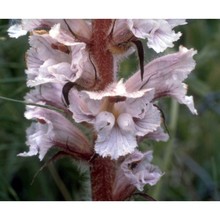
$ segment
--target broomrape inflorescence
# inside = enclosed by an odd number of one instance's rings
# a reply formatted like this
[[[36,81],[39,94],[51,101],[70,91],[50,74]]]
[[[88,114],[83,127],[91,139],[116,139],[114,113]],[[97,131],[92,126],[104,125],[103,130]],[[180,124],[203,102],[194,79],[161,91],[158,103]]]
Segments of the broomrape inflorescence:
[[[186,24],[185,20],[150,20],[136,19],[78,20],[74,19],[52,20],[44,19],[40,20],[23,20],[21,24],[12,26],[8,31],[11,37],[17,37],[30,32],[29,42],[31,46],[26,55],[27,71],[27,86],[34,88],[24,97],[26,101],[53,108],[43,108],[39,106],[26,106],[25,118],[35,120],[27,130],[27,143],[30,151],[18,154],[22,156],[32,156],[38,154],[41,161],[49,149],[56,146],[62,151],[76,159],[86,161],[90,166],[91,171],[92,191],[93,200],[124,200],[131,196],[135,189],[142,190],[145,184],[155,185],[163,174],[158,167],[152,164],[152,151],[142,152],[138,149],[139,141],[146,138],[158,141],[167,141],[169,137],[162,127],[162,117],[160,109],[155,105],[156,101],[165,96],[169,96],[186,105],[193,114],[197,114],[192,97],[186,95],[187,89],[183,82],[194,68],[195,64],[193,57],[196,51],[181,46],[178,52],[160,57],[144,65],[144,46],[154,49],[158,53],[169,47],[174,47],[173,42],[180,38],[181,33],[175,33],[173,27]],[[136,50],[138,55],[140,70],[126,80],[118,79],[118,67],[121,60]],[[79,122],[94,135],[89,139],[84,131],[76,126]],[[147,45],[143,45],[141,39],[147,39]]]

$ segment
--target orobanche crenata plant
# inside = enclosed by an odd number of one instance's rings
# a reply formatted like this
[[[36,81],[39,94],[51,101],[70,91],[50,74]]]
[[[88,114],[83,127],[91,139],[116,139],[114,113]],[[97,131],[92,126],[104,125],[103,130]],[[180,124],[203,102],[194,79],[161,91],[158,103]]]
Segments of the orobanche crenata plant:
[[[139,148],[139,143],[145,139],[160,141],[167,141],[169,136],[164,128],[163,113],[156,103],[161,98],[169,96],[186,105],[193,114],[197,114],[192,96],[187,96],[187,86],[183,82],[194,68],[195,64],[193,57],[197,51],[180,46],[179,51],[155,59],[145,65],[144,60],[144,53],[149,47],[157,53],[163,52],[167,48],[174,46],[173,42],[177,41],[182,36],[180,32],[176,33],[173,29],[177,26],[186,24],[186,20],[100,19],[87,20],[71,19],[56,20],[42,19],[35,20],[22,20],[21,24],[16,24],[10,27],[8,31],[10,36],[15,38],[30,33],[29,40],[30,47],[26,55],[26,64],[27,86],[32,88],[25,97],[25,101],[37,105],[27,105],[25,115],[27,119],[34,120],[27,130],[27,143],[30,151],[18,154],[23,157],[38,155],[41,161],[50,148],[58,148],[61,154],[67,155],[79,161],[85,161],[90,169],[92,197],[92,201],[102,201],[125,200],[131,197],[137,190],[142,191],[146,184],[155,185],[164,174],[159,168],[151,163],[153,158],[151,151],[142,152]],[[140,69],[126,80],[119,78],[118,71],[120,62],[136,51]]]

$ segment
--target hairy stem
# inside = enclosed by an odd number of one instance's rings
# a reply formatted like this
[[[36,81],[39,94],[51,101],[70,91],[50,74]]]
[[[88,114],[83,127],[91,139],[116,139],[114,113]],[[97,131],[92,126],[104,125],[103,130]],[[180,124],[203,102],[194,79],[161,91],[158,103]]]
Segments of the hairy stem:
[[[112,190],[113,184],[115,177],[115,162],[112,160],[108,158],[103,158],[100,156],[98,156],[92,161],[91,166],[91,172],[92,192],[92,200],[95,201],[111,201],[113,200],[112,195]]]
[[[103,90],[109,83],[113,82],[114,76],[114,66],[113,57],[112,53],[108,50],[109,36],[111,29],[113,21],[110,19],[94,19],[92,25],[92,39],[90,48],[91,56],[92,60],[93,60],[98,73],[98,81],[95,89],[98,90]]]
[[[102,90],[111,83],[113,82],[114,78],[114,66],[113,57],[112,53],[108,50],[108,46],[110,34],[113,22],[113,20],[109,19],[94,19],[92,25],[92,38],[91,43],[89,47],[91,58],[97,71],[98,76],[96,85],[94,90]],[[113,200],[112,193],[112,189],[115,177],[115,161],[108,158],[104,158],[100,156],[97,156],[91,160],[91,169],[92,199],[95,201],[109,201]]]

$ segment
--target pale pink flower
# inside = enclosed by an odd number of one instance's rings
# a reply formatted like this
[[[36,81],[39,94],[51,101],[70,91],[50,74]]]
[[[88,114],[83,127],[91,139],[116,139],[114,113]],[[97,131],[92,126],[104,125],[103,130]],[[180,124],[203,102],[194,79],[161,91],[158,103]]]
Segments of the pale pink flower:
[[[144,138],[151,140],[160,141],[167,141],[169,139],[169,135],[166,133],[164,133],[164,131],[162,127],[160,127],[155,131],[151,132],[144,136]]]
[[[116,19],[112,29],[113,31],[112,35],[113,45],[121,45],[126,42],[135,40],[135,38],[147,39],[149,41],[147,43],[148,47],[154,49],[157,53],[162,52],[169,47],[174,47],[173,42],[178,40],[182,34],[180,32],[176,33],[172,30],[177,26],[186,24],[186,21],[183,19],[169,19],[165,20],[161,19]],[[90,20],[74,19],[44,19],[26,20],[24,19],[20,25],[16,25],[10,28],[8,31],[11,37],[18,37],[23,35],[27,33],[27,31],[44,30],[48,30],[51,37],[62,43],[66,45],[71,45],[77,39],[82,42],[89,42],[91,38],[92,29]]]
[[[132,40],[136,39],[134,37],[141,39],[148,39],[147,43],[148,47],[154,49],[157,53],[162,52],[167,48],[169,47],[173,47],[174,46],[173,42],[178,40],[180,38],[181,34],[180,32],[176,33],[173,30],[173,28],[179,25],[183,25],[186,24],[185,20],[178,19],[174,20],[170,19],[171,20],[153,19],[132,19],[124,20],[126,19],[116,20],[115,28],[113,34],[113,38],[114,42],[119,43],[123,43],[121,42],[126,41],[125,37]],[[132,37],[133,34],[133,39]]]
[[[162,140],[166,141],[168,137],[160,127],[161,123],[161,118],[159,110],[153,104],[156,99],[167,96],[172,96],[179,102],[187,105],[193,114],[197,114],[193,101],[192,96],[186,96],[186,86],[182,82],[195,67],[195,62],[192,57],[197,52],[181,47],[179,52],[156,59],[145,66],[143,82],[139,76],[139,72],[130,77],[124,84],[120,81],[110,86],[104,91],[94,92],[84,91],[80,92],[75,90],[70,94],[70,109],[76,122],[86,122],[93,125],[97,134],[97,138],[95,144],[95,152],[104,157],[109,156],[113,159],[123,156],[134,151],[137,146],[137,137],[147,137],[152,138],[158,141]]]
[[[86,122],[92,124],[97,134],[97,138],[95,141],[95,152],[104,157],[109,156],[113,159],[117,159],[120,157],[133,152],[138,145],[136,139],[137,136],[144,136],[151,132],[156,131],[161,123],[160,111],[150,102],[152,99],[154,91],[153,89],[147,89],[129,93],[127,92],[122,80],[117,83],[114,83],[108,87],[105,91],[94,92],[84,91],[80,92],[74,89],[70,94],[70,105],[69,109],[73,113],[73,117],[76,122]]]
[[[48,83],[36,87],[32,90],[26,95],[25,99],[27,103],[33,103],[40,106],[34,106],[28,105],[26,108],[25,117],[30,120],[30,119],[35,120],[27,130],[27,140],[26,144],[30,147],[28,152],[20,153],[19,156],[31,156],[39,154],[40,161],[42,160],[49,149],[53,147],[58,147],[62,151],[81,159],[89,159],[93,152],[92,146],[90,142],[83,132],[78,128],[74,125],[72,121],[68,119],[71,115],[66,108],[62,100],[62,85],[54,83]]]
[[[59,25],[59,30],[60,28],[62,33],[59,32],[58,31],[56,35],[64,35],[69,37],[67,37],[72,43],[74,40],[73,32],[77,37],[87,40],[91,37],[91,23],[89,20],[79,19],[22,19],[21,24],[16,24],[12,26],[8,29],[8,32],[11,37],[18,37],[27,34],[28,32],[32,32],[42,34],[48,32],[52,29],[57,30],[57,25]],[[54,32],[52,35],[54,36]],[[65,36],[65,40],[66,42],[66,38]]]
[[[58,147],[60,151],[77,159],[86,160],[91,166],[91,172],[96,178],[100,168],[106,165],[110,167],[112,173],[117,174],[110,177],[109,187],[113,189],[107,199],[123,200],[129,197],[136,188],[142,191],[145,184],[155,185],[163,174],[158,167],[151,164],[152,158],[152,151],[142,153],[138,151],[138,145],[144,138],[159,141],[167,141],[169,137],[163,130],[162,110],[155,104],[159,99],[168,96],[187,106],[193,114],[197,114],[192,96],[187,96],[187,86],[183,82],[195,67],[194,55],[196,51],[182,47],[175,53],[163,56],[153,60],[144,66],[144,48],[142,39],[146,40],[146,45],[158,53],[174,46],[174,42],[180,38],[181,33],[173,30],[176,26],[186,24],[185,20],[140,19],[102,20],[97,21],[74,19],[38,19],[34,20],[23,20],[21,24],[12,27],[8,30],[9,35],[16,38],[29,32],[33,33],[29,38],[30,48],[26,55],[27,71],[27,85],[34,88],[25,97],[26,103],[35,103],[26,107],[25,117],[34,121],[27,130],[27,143],[30,151],[19,154],[19,156],[29,156],[38,155],[41,161],[52,147]],[[139,58],[140,70],[125,81],[118,79],[118,64],[121,59],[133,52],[135,45]],[[85,133],[89,133],[88,138]],[[105,159],[100,157],[110,157]]]
[[[133,153],[125,157],[123,161],[120,164],[117,171],[115,180],[114,185],[113,195],[115,200],[121,200],[127,193],[127,191],[132,191],[128,193],[130,193],[134,190],[135,186],[138,190],[143,191],[145,185],[147,184],[151,185],[151,186],[156,184],[159,180],[163,174],[158,167],[152,164],[151,163],[151,162],[153,158],[152,151],[148,151],[144,153],[142,153],[138,151],[134,151]]]
[[[142,81],[140,78],[140,71],[131,76],[125,83],[126,88],[130,92],[139,91],[140,89],[153,88],[155,89],[153,100],[156,100],[162,97],[170,96],[176,99],[179,103],[187,105],[187,106],[193,114],[198,114],[194,106],[193,97],[191,96],[186,96],[187,86],[183,82],[188,76],[195,67],[195,62],[193,57],[197,52],[192,49],[188,50],[188,48],[180,47],[178,52],[160,57],[160,58],[155,59],[149,63],[144,67],[144,76]]]
[[[40,103],[45,104],[63,111],[67,111],[66,106],[65,104],[64,104],[62,91],[63,85],[58,83],[47,83],[39,86],[37,86],[33,89],[32,89],[26,94],[25,99],[26,102],[31,103],[39,104]],[[31,109],[30,108],[30,106],[26,106],[27,110]]]
[[[19,37],[27,34],[27,31],[23,29],[21,24],[15,24],[11,26],[10,26],[8,30],[7,29],[8,35],[12,38],[17,38]]]
[[[40,107],[31,107],[25,114],[26,119],[34,119],[39,122],[33,122],[27,130],[27,140],[26,144],[30,147],[28,152],[17,154],[20,156],[31,156],[39,154],[39,159],[42,160],[47,152],[51,147],[58,147],[61,151],[66,152],[73,155],[77,158],[84,159],[89,159],[92,154],[92,150],[90,142],[87,138],[81,131],[62,115],[54,111]]]
[[[115,159],[133,152],[138,145],[137,141],[145,137],[152,138],[158,141],[168,139],[168,135],[164,133],[161,127],[161,118],[159,109],[154,105],[154,101],[159,98],[165,96],[172,96],[182,103],[187,105],[193,113],[196,113],[194,106],[192,97],[186,95],[186,86],[182,82],[194,68],[195,63],[192,57],[196,52],[182,47],[179,52],[156,59],[145,66],[143,80],[139,76],[139,72],[130,77],[124,84],[122,81],[110,85],[103,91],[94,92],[90,91],[78,91],[74,89],[67,95],[70,99],[70,103],[69,110],[73,115],[74,120],[78,123],[85,122],[92,124],[97,135],[94,148],[96,152],[103,157],[108,156]],[[89,21],[75,20],[38,20],[30,22],[24,21],[22,26],[29,30],[33,30],[35,34],[29,38],[31,47],[27,54],[27,64],[28,86],[34,86],[48,84],[55,88],[54,84],[60,84],[59,90],[59,102],[50,102],[63,109],[67,110],[62,100],[62,89],[66,82],[71,82],[75,83],[83,88],[88,88],[94,84],[96,79],[96,75],[94,65],[91,60],[85,42],[79,42],[75,39],[81,38],[85,41],[89,41],[91,37],[91,25]],[[116,20],[113,29],[112,38],[117,45],[119,40],[124,40],[122,33],[127,32],[128,35],[133,35],[139,38],[148,38],[153,29],[158,30],[158,34],[163,34],[160,29],[164,27],[169,27],[171,31],[164,31],[169,34],[174,34],[171,28],[184,23],[184,21],[144,20]],[[34,29],[43,27],[49,29],[43,34]],[[82,34],[82,30],[86,31]]]
[[[78,82],[77,79],[81,78],[79,83],[81,86],[82,82],[84,86],[91,86],[94,84],[95,76],[95,71],[93,66],[90,60],[89,55],[85,47],[86,47],[85,43],[76,42],[69,46],[62,44],[54,39],[48,34],[42,35],[35,35],[31,36],[29,42],[32,47],[28,50],[27,55],[27,68],[26,73],[28,77],[27,86],[34,86],[47,83],[61,83],[63,84],[67,82]]]

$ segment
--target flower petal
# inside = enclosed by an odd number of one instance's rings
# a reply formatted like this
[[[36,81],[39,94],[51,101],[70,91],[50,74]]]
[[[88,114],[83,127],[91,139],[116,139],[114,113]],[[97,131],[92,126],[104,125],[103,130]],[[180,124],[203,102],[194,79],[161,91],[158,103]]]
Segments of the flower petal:
[[[133,34],[129,28],[128,26],[128,22],[127,19],[116,19],[114,23],[113,33],[112,38],[113,36],[113,41],[115,44],[119,44],[123,42],[128,42],[130,38],[134,35]]]
[[[153,104],[149,102],[149,98],[147,94],[146,93],[146,97],[142,97],[134,100],[126,100],[125,104],[126,106],[126,110],[125,111],[130,114],[133,118],[135,126],[135,134],[138,136],[144,136],[150,132],[154,131],[160,126],[161,122],[161,116],[160,112]]]
[[[136,37],[144,39],[148,37],[151,30],[157,25],[157,21],[156,20],[146,19],[128,19],[127,22],[129,28]]]
[[[27,54],[27,65],[28,69],[26,71],[28,78],[27,86],[34,86],[51,82],[65,83],[70,81],[71,82],[76,82],[77,84],[86,88],[89,88],[94,85],[95,77],[95,71],[93,66],[90,61],[89,56],[85,43],[75,42],[69,47],[65,48],[68,51],[56,49],[56,47],[61,47],[66,45],[60,45],[56,46],[57,42],[52,39],[49,35],[46,34],[42,35],[34,35],[30,37],[30,41],[31,47]]]
[[[175,27],[176,26],[185,24],[184,20],[173,20],[172,22],[172,19],[168,20],[163,20],[139,19],[129,19],[127,22],[129,28],[134,35],[139,38],[146,39],[147,37],[148,41],[147,44],[149,48],[153,48],[157,53],[162,52],[168,47],[174,47],[173,42],[178,40],[181,35],[181,33],[180,32],[176,33],[171,29]]]
[[[71,45],[72,55],[71,70],[76,73],[76,77],[74,79],[78,85],[86,89],[88,89],[94,86],[96,78],[96,73],[93,65],[90,59],[90,56],[88,51],[86,48],[86,44],[84,43],[79,43],[81,42],[77,43],[75,43],[72,47]]]
[[[98,136],[98,141],[100,142],[105,141],[106,137],[111,133],[111,131],[115,124],[115,118],[113,114],[109,112],[104,111],[104,112],[99,113],[96,118],[94,125],[96,132],[97,130]]]
[[[171,96],[177,99],[178,102],[182,103],[187,105],[192,112],[192,113],[196,114],[196,111],[194,107],[192,98],[185,96],[186,92],[186,88],[182,82],[189,74],[195,67],[195,62],[192,57],[197,53],[193,49],[189,50],[181,46],[179,52],[161,57],[154,60],[145,66],[144,71],[144,78],[141,82],[140,76],[140,72],[136,73],[127,80],[125,84],[128,91],[136,91],[140,89],[149,88],[154,88],[155,92],[154,99],[156,99],[165,96]]]
[[[137,144],[135,136],[133,130],[131,129],[126,125],[131,124],[132,124],[131,119],[125,114],[120,116],[118,119],[119,124],[120,128],[116,125],[115,124],[115,118],[112,113],[106,112],[101,112],[96,118],[95,126],[97,133],[97,138],[95,144],[95,152],[104,157],[110,156],[113,159],[117,159],[121,156],[123,156],[134,151],[134,150],[137,146]],[[128,118],[125,122],[121,121],[126,118]]]
[[[83,41],[87,41],[91,38],[92,34],[91,25],[90,21],[85,19],[65,19],[65,22],[61,23],[62,27],[66,29],[72,36],[73,38],[73,34],[72,33],[74,33],[74,35],[80,39],[83,38]],[[69,28],[67,26],[68,24]],[[70,31],[71,29],[71,32]]]
[[[76,152],[83,155],[86,154],[92,154],[91,146],[88,140],[84,134],[76,127],[62,115],[56,112],[51,110],[33,106],[25,112],[25,117],[28,119],[36,119],[40,122],[33,124],[27,133],[27,143],[30,147],[30,153],[18,154],[21,156],[30,156],[39,152],[39,158],[42,160],[47,151],[53,146],[57,146],[65,150],[68,145],[68,150],[72,152]]]
[[[59,50],[57,50],[53,49],[51,45],[55,44],[56,42],[47,35],[45,34],[46,35],[38,36],[40,35],[35,35],[31,36],[29,41],[30,41],[31,48],[28,50],[26,58],[27,65],[28,69],[27,68],[26,72],[28,79],[28,83],[27,81],[28,86],[34,86],[45,83],[57,81],[55,77],[51,75],[51,74],[48,70],[49,67],[57,64],[62,62],[71,61],[71,55],[70,55]]]
[[[60,22],[55,24],[51,29],[49,33],[51,37],[55,39],[59,42],[65,45],[71,46],[72,45],[79,40],[85,42],[90,40],[92,33],[91,29],[91,25],[88,21],[80,19],[65,19],[65,21],[63,20]]]
[[[96,115],[98,114],[100,106],[100,101],[97,102],[88,98],[87,94],[78,91],[74,89],[72,89],[69,94],[69,98],[70,102],[69,109],[73,114],[73,116],[74,120],[78,123],[84,122],[93,123]]]
[[[114,200],[124,200],[128,198],[135,190],[135,187],[142,191],[145,184],[154,185],[155,185],[163,174],[159,169],[158,167],[153,165],[150,163],[153,157],[152,155],[152,151],[147,151],[149,152],[142,153],[138,151],[134,151],[131,155],[126,156],[118,168],[116,175],[115,181],[113,187],[113,196]]]
[[[141,191],[143,190],[144,185],[148,184],[151,185],[155,185],[163,174],[158,167],[153,165],[150,163],[153,157],[152,155],[152,151],[149,151],[143,154],[143,153],[136,151],[134,153],[130,155],[125,159],[121,165],[121,169],[123,170],[125,176],[130,183],[134,185]]]
[[[52,146],[53,144],[49,137],[48,138],[50,131],[49,127],[39,123],[32,123],[32,125],[28,128],[26,133],[27,135],[27,139],[26,144],[31,147],[29,147],[29,151],[18,154],[18,156],[20,156],[27,157],[37,155],[39,152],[39,159],[42,160],[47,152]]]
[[[166,133],[164,133],[164,131],[160,126],[157,130],[149,133],[145,136],[146,138],[157,141],[167,141],[169,139],[169,135]]]
[[[27,34],[27,31],[23,29],[21,24],[17,24],[10,26],[8,30],[7,29],[8,35],[12,38],[17,38],[19,37]]]
[[[187,24],[186,20],[184,19],[167,19],[166,21],[170,24],[171,28],[173,28],[180,25],[184,25]]]
[[[62,22],[62,20],[60,19],[22,19],[22,26],[24,30],[30,31],[34,31],[36,29],[40,30],[43,29],[48,30],[55,24]]]
[[[67,110],[62,99],[62,90],[63,86],[62,84],[54,83],[48,83],[38,86],[37,86],[28,93],[26,94],[25,99],[26,102],[31,103],[40,104],[40,103],[49,105],[55,107],[64,111],[68,111]],[[27,110],[29,107],[31,106],[27,106]]]
[[[117,123],[120,129],[126,132],[130,132],[132,135],[132,133],[135,134],[135,124],[131,115],[127,113],[122,113],[122,115],[121,113],[117,119]]]
[[[143,118],[136,118],[135,122],[136,134],[138,136],[144,136],[149,133],[157,130],[161,123],[161,115],[159,110],[151,104],[150,103],[146,105],[145,113]]]
[[[92,91],[85,91],[85,93],[91,98],[89,99],[99,100],[103,99],[105,97],[113,97],[118,96],[122,97],[131,98],[136,99],[134,98],[139,98],[145,95],[145,93],[150,92],[147,94],[151,95],[151,90],[154,90],[152,89],[145,89],[137,91],[129,92],[127,92],[125,84],[123,83],[123,79],[122,79],[117,82],[115,82],[111,84],[103,91],[94,92]]]
[[[61,28],[61,24],[60,23],[56,24],[51,28],[51,29],[49,33],[50,37],[61,43],[65,45],[70,46],[74,45],[76,42],[75,38],[74,37],[74,36],[69,33],[66,33],[68,32],[62,30]]]
[[[134,150],[137,146],[137,144],[135,136],[131,134],[128,134],[117,127],[114,127],[108,136],[102,136],[99,134],[98,133],[98,137],[95,143],[95,152],[104,157],[110,156],[112,160],[113,159],[117,159],[121,156],[123,156],[130,153],[134,151]]]
[[[182,34],[180,32],[176,33],[172,30],[172,28],[168,22],[164,20],[159,20],[157,24],[151,31],[148,37],[148,41],[147,43],[148,47],[154,49],[157,53],[162,52],[167,48],[169,47],[173,47],[174,46],[173,42],[178,40]]]
[[[31,48],[28,52],[31,50],[32,54],[40,60],[45,61],[48,59],[58,60],[59,61],[63,61],[70,60],[69,55],[59,50],[53,49],[52,44],[56,44],[58,42],[54,40],[47,34],[43,34],[45,35],[34,35],[30,36],[29,41]],[[30,65],[32,64],[31,62]]]
[[[51,65],[47,67],[48,73],[50,73],[52,78],[53,75],[55,79],[55,81],[62,82],[66,82],[70,81],[73,82],[80,77],[76,74],[77,72],[71,70],[71,66],[70,63],[64,62],[62,62],[54,65]]]

